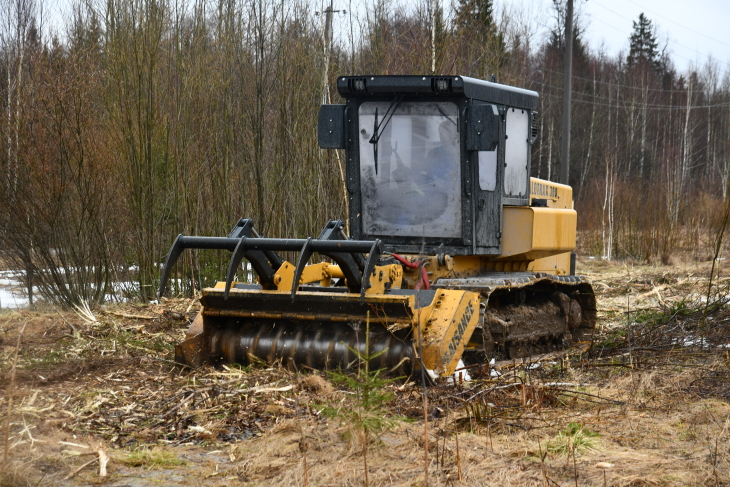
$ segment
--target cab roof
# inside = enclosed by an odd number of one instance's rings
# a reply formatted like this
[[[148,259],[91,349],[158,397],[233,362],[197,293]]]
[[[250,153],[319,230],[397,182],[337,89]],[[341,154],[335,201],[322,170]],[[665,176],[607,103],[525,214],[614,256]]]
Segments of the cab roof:
[[[511,107],[530,110],[534,110],[538,107],[539,94],[534,91],[482,80],[462,76],[426,75],[395,76],[385,75],[363,75],[359,76],[340,76],[337,80],[338,93],[345,98],[366,98],[376,95],[384,95],[409,94],[423,96],[448,96],[461,95],[468,98]]]

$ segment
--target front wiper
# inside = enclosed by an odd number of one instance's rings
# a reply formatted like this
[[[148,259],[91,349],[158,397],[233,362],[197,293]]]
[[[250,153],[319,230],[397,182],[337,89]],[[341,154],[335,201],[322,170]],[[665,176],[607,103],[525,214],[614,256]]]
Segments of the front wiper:
[[[376,108],[375,110],[373,135],[369,141],[373,146],[374,161],[375,173],[377,176],[378,170],[378,141],[382,132],[378,135],[378,109]]]
[[[376,107],[374,122],[374,127],[373,134],[369,141],[373,146],[374,163],[376,175],[378,172],[378,142],[389,122],[403,99],[403,95],[397,95],[391,103],[385,113],[382,124],[378,125],[378,112]]]

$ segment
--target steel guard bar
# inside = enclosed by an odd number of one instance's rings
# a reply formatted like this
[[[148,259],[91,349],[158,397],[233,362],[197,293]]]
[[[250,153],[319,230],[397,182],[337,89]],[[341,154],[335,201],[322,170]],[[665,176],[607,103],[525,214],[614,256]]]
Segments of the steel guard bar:
[[[227,250],[232,252],[226,278],[225,296],[227,299],[236,270],[244,258],[250,261],[264,288],[275,288],[274,275],[283,262],[277,252],[288,251],[299,252],[292,289],[291,299],[294,300],[302,272],[312,254],[316,252],[329,257],[341,267],[350,292],[360,293],[362,302],[366,291],[370,286],[370,276],[382,253],[381,240],[367,241],[348,240],[342,231],[344,224],[338,220],[330,220],[318,239],[280,239],[259,237],[253,229],[253,220],[241,218],[228,237],[208,237],[179,235],[175,240],[169,252],[162,272],[159,293],[159,297],[164,295],[171,270],[184,249],[212,249]],[[368,254],[367,259],[361,254]]]

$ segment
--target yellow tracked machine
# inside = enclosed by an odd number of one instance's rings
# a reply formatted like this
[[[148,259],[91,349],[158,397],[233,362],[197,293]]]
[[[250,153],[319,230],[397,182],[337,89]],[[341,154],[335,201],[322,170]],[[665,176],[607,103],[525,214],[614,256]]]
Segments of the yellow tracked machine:
[[[232,254],[225,281],[202,291],[202,309],[183,342],[176,347],[176,361],[193,366],[225,362],[245,364],[255,359],[295,368],[345,369],[357,362],[351,348],[365,352],[365,320],[369,313],[371,356],[383,350],[371,366],[407,372],[422,365],[442,376],[452,375],[462,359],[466,366],[553,352],[590,338],[595,325],[595,299],[591,283],[574,273],[577,218],[570,187],[530,177],[531,146],[536,138],[538,94],[532,91],[460,76],[358,76],[337,78],[337,88],[346,103],[320,106],[318,136],[320,148],[345,150],[350,236],[342,220],[330,220],[317,238],[285,239],[259,237],[251,219],[241,219],[227,237],[178,237],[171,248],[163,272],[160,292],[163,296],[171,268],[185,248],[229,250]],[[244,258],[258,278],[256,283],[235,282]],[[279,252],[297,252],[296,264],[284,261]]]

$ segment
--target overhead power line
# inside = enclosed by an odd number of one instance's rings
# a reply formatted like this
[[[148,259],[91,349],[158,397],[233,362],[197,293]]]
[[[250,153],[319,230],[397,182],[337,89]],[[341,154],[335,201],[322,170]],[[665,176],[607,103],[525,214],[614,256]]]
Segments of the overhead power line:
[[[596,103],[592,100],[602,100],[611,102],[617,99],[615,98],[602,96],[590,93],[573,90],[572,94],[590,98],[590,100],[574,100],[585,103]],[[652,109],[686,109],[686,105],[661,105],[647,104],[646,106]],[[690,105],[691,108],[710,108],[730,106],[730,101],[712,104],[696,105]],[[562,87],[557,86],[546,83],[538,83],[543,87],[548,87],[557,90],[562,90]],[[548,93],[544,95],[560,98],[560,96],[552,93]],[[675,89],[674,93],[682,94],[686,94],[686,91],[676,91]],[[641,106],[641,103],[634,103],[634,105]],[[600,106],[609,106],[609,104],[599,105]],[[610,106],[614,106],[614,104],[610,104]],[[700,93],[697,91],[693,93]],[[625,99],[623,99],[625,105]]]
[[[591,93],[573,90],[572,94],[590,98],[590,100],[574,100],[585,103],[596,103],[592,100],[602,100],[610,102],[610,106],[615,106],[611,102],[617,99],[613,97],[607,97]],[[645,106],[655,109],[686,109],[686,105],[660,105],[648,104]],[[712,108],[717,107],[730,106],[730,101],[712,104],[696,105],[689,105],[693,108]],[[547,83],[534,81],[534,83],[544,87],[552,88],[556,90],[561,90],[564,88]],[[675,89],[672,93],[683,94],[687,94],[686,90],[680,91]],[[543,96],[551,96],[559,98],[561,96],[553,93],[547,93]],[[600,106],[609,106],[609,104],[597,104]],[[641,103],[632,103],[637,106],[641,106]],[[611,85],[618,87],[625,86],[623,85]],[[626,98],[622,100],[626,106]],[[700,93],[698,90],[692,93]]]
[[[687,105],[652,105],[646,104],[646,110],[687,110]],[[573,99],[573,102],[606,107],[616,107],[619,103],[599,103],[594,101],[581,99]],[[722,103],[705,105],[690,105],[690,109],[697,109],[721,107],[730,107],[730,102],[726,102]],[[551,93],[543,93],[543,96],[563,100],[562,96]],[[573,91],[573,94],[577,94],[591,96],[580,92]],[[599,99],[608,100],[604,96]],[[640,103],[635,106],[641,107]]]
[[[596,20],[614,29],[628,37],[631,35],[623,29],[615,26],[599,18],[595,17],[590,17],[594,20]],[[686,57],[676,53],[673,53],[674,56],[678,57],[690,62],[694,62],[695,60]],[[670,42],[677,44],[675,40],[669,39]],[[686,46],[681,46],[684,47]]]
[[[573,75],[571,79],[576,80],[576,79],[591,82],[591,83],[595,81],[598,84],[625,89],[629,89],[642,91],[646,90],[650,92],[667,93],[685,93],[687,90],[675,89],[667,89],[667,90],[659,88],[647,88],[619,83],[615,83],[608,81],[603,81],[597,78],[594,80],[593,78],[589,78]],[[562,75],[563,72],[543,67],[538,69],[548,72]]]
[[[627,17],[605,6],[600,3],[594,1],[594,4],[619,17],[630,22],[634,22],[634,20]],[[619,28],[599,18],[595,17],[590,17],[594,20],[597,20],[602,23],[626,35],[627,35],[624,29]],[[669,38],[668,41],[677,46],[681,47],[690,51],[698,51],[694,48],[684,45],[673,39]],[[674,55],[683,59],[690,62],[695,62],[697,59],[691,59],[676,53]],[[634,2],[630,2],[638,6],[641,6]],[[728,46],[730,46],[730,44],[722,43]]]
[[[597,78],[589,78],[573,75],[572,78],[574,80],[579,80],[588,81],[592,83],[594,82],[598,84],[603,85],[614,87],[626,88],[627,89],[644,90],[644,88],[606,81],[603,81]],[[546,72],[563,75],[564,74],[560,71],[542,67],[544,68],[538,68]],[[666,90],[651,88],[647,91],[668,92],[674,91],[681,92],[685,91],[670,90]],[[549,84],[545,84],[546,86],[550,86]]]
[[[632,0],[627,0],[631,3],[649,12],[691,32],[728,47],[730,47],[730,43],[724,42],[709,36],[677,22],[643,6],[637,3]]]

